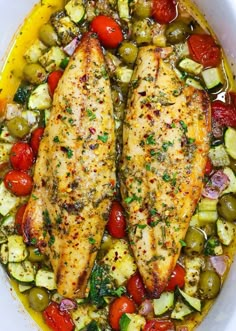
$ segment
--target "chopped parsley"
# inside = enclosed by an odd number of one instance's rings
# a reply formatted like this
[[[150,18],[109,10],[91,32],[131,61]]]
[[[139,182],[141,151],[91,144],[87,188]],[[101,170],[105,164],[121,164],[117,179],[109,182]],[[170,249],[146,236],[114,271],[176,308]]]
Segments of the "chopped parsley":
[[[149,145],[155,145],[156,143],[155,139],[154,138],[154,134],[149,135],[146,139],[146,144]]]
[[[98,135],[98,139],[104,143],[106,143],[108,140],[108,133],[106,132],[105,131],[103,135]]]
[[[56,136],[53,138],[53,142],[58,143],[60,142],[59,138],[60,137]]]
[[[86,109],[87,116],[88,116],[90,121],[97,119],[96,118],[96,116],[92,110],[88,109]]]

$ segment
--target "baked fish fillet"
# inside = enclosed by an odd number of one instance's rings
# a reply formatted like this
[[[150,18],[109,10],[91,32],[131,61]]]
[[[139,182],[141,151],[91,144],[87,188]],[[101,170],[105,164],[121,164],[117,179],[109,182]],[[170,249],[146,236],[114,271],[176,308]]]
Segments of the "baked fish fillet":
[[[124,121],[123,136],[123,152],[121,164],[121,192],[124,205],[128,215],[128,227],[130,241],[138,267],[147,289],[152,297],[158,297],[165,288],[179,256],[181,246],[181,242],[184,238],[191,218],[201,194],[204,172],[209,145],[210,114],[209,99],[205,92],[185,85],[177,78],[168,60],[168,54],[173,50],[169,48],[161,49],[154,46],[147,46],[140,49],[131,83],[131,89]]]
[[[42,251],[48,255],[55,274],[59,294],[71,298],[75,297],[84,298],[88,279],[95,260],[97,250],[99,249],[116,183],[115,170],[115,139],[113,113],[110,84],[105,66],[104,57],[98,41],[92,34],[86,34],[71,59],[59,83],[54,95],[53,104],[50,118],[40,145],[39,153],[35,168],[34,187],[24,217],[24,236],[27,241],[35,243]]]

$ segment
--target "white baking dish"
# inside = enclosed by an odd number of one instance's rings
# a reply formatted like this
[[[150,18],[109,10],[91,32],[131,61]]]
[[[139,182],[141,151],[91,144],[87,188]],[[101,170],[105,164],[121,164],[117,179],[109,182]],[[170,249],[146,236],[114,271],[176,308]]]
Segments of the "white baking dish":
[[[225,50],[232,68],[236,75],[236,35],[235,31],[236,21],[236,0],[195,0],[194,2],[198,5],[202,12],[206,15],[207,19],[218,37]],[[214,306],[202,324],[198,327],[198,331],[236,331],[236,301],[235,294],[236,272],[236,263],[234,263],[221,293],[217,299]],[[38,331],[39,329],[29,316],[24,311],[23,307],[17,300],[14,294],[11,290],[5,273],[0,267],[0,330],[9,331]],[[26,15],[37,1],[37,0],[10,1],[0,0],[0,67],[2,66],[4,55],[15,32],[24,19]]]

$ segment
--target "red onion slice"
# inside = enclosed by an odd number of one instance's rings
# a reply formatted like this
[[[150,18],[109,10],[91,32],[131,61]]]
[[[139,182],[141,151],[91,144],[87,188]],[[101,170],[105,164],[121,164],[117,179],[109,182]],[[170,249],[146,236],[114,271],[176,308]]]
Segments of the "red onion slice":
[[[217,256],[212,256],[210,257],[210,261],[213,267],[217,273],[221,276],[223,276],[227,269],[228,265],[228,257],[225,255],[221,255]]]
[[[151,300],[146,299],[146,300],[143,301],[140,306],[139,310],[139,314],[143,316],[147,316],[149,314],[153,312],[153,304]]]
[[[75,38],[68,44],[63,48],[64,51],[67,55],[72,56],[74,52],[78,45],[79,41],[77,37]]]
[[[227,175],[221,170],[218,170],[212,175],[210,179],[205,186],[202,192],[202,195],[207,198],[212,199],[217,199],[224,190],[228,187],[229,183],[229,179]]]
[[[60,312],[61,311],[66,311],[76,309],[77,305],[75,301],[68,299],[62,299],[59,305]]]

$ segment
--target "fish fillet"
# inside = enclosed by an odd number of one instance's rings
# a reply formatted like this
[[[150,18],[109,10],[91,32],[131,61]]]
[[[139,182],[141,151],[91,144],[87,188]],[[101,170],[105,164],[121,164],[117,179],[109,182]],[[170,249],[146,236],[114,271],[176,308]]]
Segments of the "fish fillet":
[[[54,95],[52,111],[40,147],[34,175],[34,186],[24,217],[24,234],[25,240],[37,245],[43,253],[48,254],[56,279],[58,292],[62,295],[71,298],[83,298],[85,295],[87,283],[101,241],[114,192],[116,182],[115,169],[115,132],[110,84],[105,65],[104,57],[98,40],[91,34],[86,34],[71,59],[59,83]]]
[[[123,136],[123,150],[120,173],[122,198],[128,217],[129,238],[139,270],[149,293],[152,297],[158,297],[165,288],[179,256],[182,241],[185,237],[189,222],[199,200],[203,184],[204,171],[209,147],[210,111],[210,103],[206,92],[183,84],[176,76],[167,57],[173,49],[169,48],[160,49],[153,46],[147,46],[140,49],[131,83],[131,87],[124,121]]]

